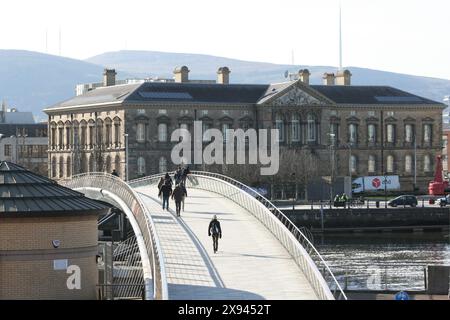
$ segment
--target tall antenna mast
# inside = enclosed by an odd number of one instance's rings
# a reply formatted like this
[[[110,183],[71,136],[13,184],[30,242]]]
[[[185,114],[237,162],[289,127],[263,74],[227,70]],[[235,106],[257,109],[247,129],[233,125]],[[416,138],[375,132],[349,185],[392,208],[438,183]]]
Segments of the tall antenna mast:
[[[341,3],[339,3],[339,70],[342,70],[342,33],[342,20],[341,7]]]

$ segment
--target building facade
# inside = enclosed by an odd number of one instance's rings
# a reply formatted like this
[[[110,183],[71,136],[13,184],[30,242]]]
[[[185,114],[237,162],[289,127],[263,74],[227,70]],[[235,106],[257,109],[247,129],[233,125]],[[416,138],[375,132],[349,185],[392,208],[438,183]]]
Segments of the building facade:
[[[47,123],[21,124],[14,124],[9,123],[5,124],[0,124],[0,161],[10,161],[18,164],[38,174],[46,176],[48,175],[48,157],[47,150],[48,148]]]
[[[227,67],[219,68],[216,83],[190,81],[188,67],[175,68],[174,83],[147,82],[115,86],[114,71],[105,70],[103,86],[46,109],[49,119],[49,175],[58,179],[70,178],[74,173],[100,171],[110,172],[115,168],[124,179],[127,167],[129,179],[174,169],[170,155],[176,142],[171,142],[171,133],[178,128],[184,128],[193,133],[193,121],[202,121],[202,129],[216,128],[224,132],[228,129],[268,129],[279,128],[282,166],[276,177],[255,177],[254,171],[242,167],[238,170],[222,166],[206,168],[203,164],[191,168],[221,171],[252,183],[296,184],[295,193],[314,176],[337,176],[400,175],[402,190],[426,189],[428,182],[432,180],[435,157],[442,152],[442,112],[444,105],[394,88],[382,86],[352,86],[350,71],[324,74],[324,85],[309,85],[309,70],[300,70],[297,80],[267,85],[228,84],[230,71]],[[203,136],[204,146],[209,142],[208,137]]]

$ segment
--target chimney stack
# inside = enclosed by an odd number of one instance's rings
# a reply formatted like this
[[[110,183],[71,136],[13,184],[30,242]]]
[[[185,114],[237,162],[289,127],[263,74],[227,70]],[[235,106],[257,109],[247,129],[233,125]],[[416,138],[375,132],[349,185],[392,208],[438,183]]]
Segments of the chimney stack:
[[[180,83],[190,82],[189,81],[188,75],[190,71],[187,66],[183,66],[181,67],[176,67],[174,70],[175,82]]]
[[[323,84],[329,86],[331,85],[335,85],[335,74],[333,73],[324,73],[323,80]]]
[[[352,75],[350,71],[349,70],[345,70],[343,71],[338,71],[336,77],[336,84],[339,85],[350,86],[351,84],[351,77]]]
[[[217,72],[218,76],[217,79],[217,83],[220,84],[229,84],[229,74],[231,73],[228,67],[224,66],[226,67],[220,67]]]
[[[309,85],[310,73],[308,69],[300,69],[298,73],[300,81],[306,85]]]
[[[116,74],[115,69],[106,69],[108,68],[104,69],[103,78],[103,86],[107,87],[108,86],[114,86],[116,82]]]

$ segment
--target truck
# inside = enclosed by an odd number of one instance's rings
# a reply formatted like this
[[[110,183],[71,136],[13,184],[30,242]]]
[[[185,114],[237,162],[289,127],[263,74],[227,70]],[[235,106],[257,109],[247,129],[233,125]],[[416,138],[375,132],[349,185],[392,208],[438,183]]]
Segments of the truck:
[[[388,191],[399,190],[400,188],[399,175],[388,175],[386,176],[369,176],[359,177],[352,181],[352,193],[356,194],[358,193],[380,191],[384,191],[384,190]]]

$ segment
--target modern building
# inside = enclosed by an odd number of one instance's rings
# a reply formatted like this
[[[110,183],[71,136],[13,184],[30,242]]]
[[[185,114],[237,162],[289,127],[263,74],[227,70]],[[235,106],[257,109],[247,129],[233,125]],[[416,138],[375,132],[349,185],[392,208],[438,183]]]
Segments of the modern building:
[[[59,185],[46,177],[38,175],[10,162],[0,162],[0,299],[97,299],[98,272],[96,257],[98,253],[97,242],[97,215],[108,213],[108,207],[77,192]]]
[[[0,114],[0,161],[10,161],[19,164],[36,173],[47,176],[48,174],[48,167],[47,163],[48,159],[47,150],[48,146],[47,123],[36,123],[34,118],[32,112],[21,112],[14,108],[8,109],[4,100]]]
[[[218,69],[216,83],[190,81],[188,67],[174,69],[175,82],[149,82],[115,85],[115,72],[107,69],[104,74],[104,85],[44,110],[49,115],[49,172],[53,178],[64,179],[77,172],[117,170],[124,179],[127,167],[129,178],[161,172],[173,169],[170,154],[175,143],[170,141],[171,133],[178,128],[193,130],[193,121],[202,121],[203,130],[216,127],[224,132],[228,129],[277,128],[280,132],[279,139],[283,164],[275,177],[262,178],[252,172],[235,171],[225,167],[210,167],[211,170],[223,171],[252,183],[270,183],[274,189],[278,186],[296,185],[295,192],[300,194],[310,176],[337,176],[400,175],[402,190],[411,191],[415,186],[425,191],[433,175],[434,159],[442,150],[442,116],[443,104],[387,86],[351,86],[351,74],[348,70],[324,74],[324,85],[309,85],[309,70],[300,70],[298,79],[282,83],[259,85],[229,83],[230,70],[226,67]],[[208,137],[202,137],[205,145],[209,142]],[[201,169],[205,166],[197,165],[190,167]]]

